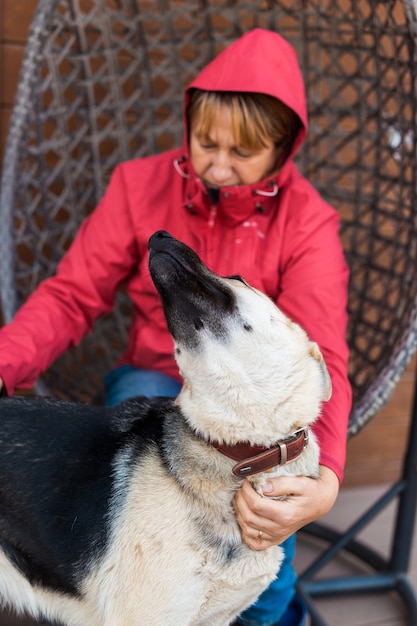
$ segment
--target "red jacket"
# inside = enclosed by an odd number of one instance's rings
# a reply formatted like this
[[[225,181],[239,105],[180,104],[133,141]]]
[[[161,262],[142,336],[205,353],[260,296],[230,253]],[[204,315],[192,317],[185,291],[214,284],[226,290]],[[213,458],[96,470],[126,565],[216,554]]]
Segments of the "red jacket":
[[[333,394],[315,428],[321,444],[321,461],[342,478],[345,455],[346,431],[351,395],[346,373],[348,352],[345,341],[347,285],[348,275],[338,234],[339,224],[337,213],[319,195],[293,164],[292,157],[302,142],[307,126],[304,86],[294,51],[279,35],[257,28],[240,39],[210,63],[190,86],[211,90],[258,91],[277,97],[295,110],[303,124],[292,154],[278,175],[250,186],[227,187],[221,190],[218,205],[212,206],[204,185],[196,177],[189,161],[186,137],[182,148],[147,158],[130,161],[117,167],[105,194],[95,211],[84,221],[70,250],[60,263],[56,275],[40,285],[17,314],[14,321],[0,331],[0,374],[10,395],[16,387],[31,387],[39,375],[68,347],[78,343],[90,329],[98,316],[111,310],[118,285],[127,279],[127,290],[136,307],[127,349],[121,361],[138,367],[158,370],[179,379],[178,371],[172,356],[173,346],[167,330],[160,302],[149,275],[147,245],[149,236],[161,228],[191,246],[211,269],[222,275],[240,274],[251,284],[271,296],[285,313],[300,323],[322,349],[332,378]]]

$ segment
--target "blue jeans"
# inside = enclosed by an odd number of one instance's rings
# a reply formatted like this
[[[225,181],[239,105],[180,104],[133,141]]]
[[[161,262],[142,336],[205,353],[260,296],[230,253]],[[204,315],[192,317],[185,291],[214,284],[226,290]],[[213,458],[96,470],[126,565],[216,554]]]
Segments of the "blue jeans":
[[[239,618],[244,626],[275,626],[286,613],[295,593],[296,575],[292,565],[295,549],[295,534],[282,544],[285,551],[285,557],[280,569],[279,575],[261,595],[256,602],[243,613]],[[156,371],[141,370],[125,364],[106,375],[104,380],[105,392],[105,405],[113,406],[124,400],[137,395],[142,395],[147,397],[160,396],[176,397],[181,388],[181,384],[169,377]],[[303,623],[295,621],[294,626]]]
[[[170,377],[158,372],[149,370],[141,370],[128,365],[123,365],[110,372],[104,377],[105,401],[105,406],[114,406],[127,399],[136,396],[142,395],[149,398],[157,396],[162,396],[177,397],[182,385],[178,382]]]

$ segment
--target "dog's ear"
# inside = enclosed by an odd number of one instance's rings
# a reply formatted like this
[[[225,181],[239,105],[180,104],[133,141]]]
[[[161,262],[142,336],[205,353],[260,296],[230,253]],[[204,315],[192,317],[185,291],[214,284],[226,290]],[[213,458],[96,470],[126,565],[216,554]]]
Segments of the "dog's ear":
[[[332,386],[330,376],[325,362],[322,354],[317,343],[311,341],[310,346],[310,355],[319,363],[323,381],[323,395],[322,400],[326,401],[330,399],[332,394]]]

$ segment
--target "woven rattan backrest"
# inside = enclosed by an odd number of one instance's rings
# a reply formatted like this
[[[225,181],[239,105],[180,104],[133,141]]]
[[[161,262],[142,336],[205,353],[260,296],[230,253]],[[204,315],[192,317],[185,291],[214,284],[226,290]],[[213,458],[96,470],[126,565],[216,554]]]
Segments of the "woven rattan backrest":
[[[387,399],[412,354],[416,344],[417,216],[415,168],[416,92],[415,21],[412,2],[364,0],[253,0],[41,0],[32,26],[19,85],[4,164],[1,197],[1,242],[0,264],[3,312],[7,322],[40,280],[50,275],[74,236],[82,219],[97,204],[115,164],[130,157],[148,155],[180,144],[182,137],[182,89],[215,54],[246,30],[258,26],[279,31],[294,44],[305,77],[309,106],[310,134],[297,164],[324,196],[341,213],[343,246],[351,269],[349,341],[351,348],[350,373],[355,397],[350,426],[350,435],[360,429]],[[39,388],[61,396],[90,400],[96,395],[102,374],[111,368],[126,339],[130,307],[122,294],[115,315],[101,320],[79,348],[66,354],[44,377]]]

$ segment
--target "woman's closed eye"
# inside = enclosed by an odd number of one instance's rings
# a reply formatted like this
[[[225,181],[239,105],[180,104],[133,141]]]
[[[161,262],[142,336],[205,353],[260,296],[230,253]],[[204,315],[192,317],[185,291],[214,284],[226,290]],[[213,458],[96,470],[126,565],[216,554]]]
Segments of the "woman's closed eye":
[[[254,152],[240,147],[235,147],[237,148],[233,148],[234,153],[239,157],[245,159],[251,158],[254,154]]]

